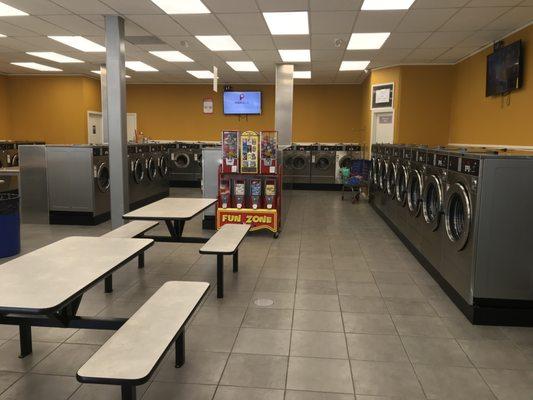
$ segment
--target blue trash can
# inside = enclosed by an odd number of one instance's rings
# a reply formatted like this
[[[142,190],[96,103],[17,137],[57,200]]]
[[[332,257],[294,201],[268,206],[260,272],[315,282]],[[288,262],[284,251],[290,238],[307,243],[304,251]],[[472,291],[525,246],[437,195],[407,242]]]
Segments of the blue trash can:
[[[19,199],[19,195],[10,193],[0,193],[0,258],[13,256],[20,253],[20,222]]]

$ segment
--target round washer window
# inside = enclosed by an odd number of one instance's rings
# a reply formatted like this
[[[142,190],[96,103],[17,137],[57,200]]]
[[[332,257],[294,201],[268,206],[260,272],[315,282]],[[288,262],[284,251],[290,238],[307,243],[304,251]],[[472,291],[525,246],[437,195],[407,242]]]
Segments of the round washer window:
[[[295,169],[302,169],[305,167],[306,163],[305,159],[304,158],[300,156],[295,156],[292,161],[293,167]]]
[[[341,159],[339,164],[341,168],[351,168],[351,166],[353,162],[352,158],[348,157],[345,157]]]
[[[396,167],[392,164],[391,164],[388,170],[387,175],[387,194],[392,197],[396,196],[395,195],[396,181]]]
[[[154,158],[151,157],[148,161],[148,167],[147,165],[148,172],[148,176],[150,180],[154,180],[156,178],[157,174],[157,166]]]
[[[406,193],[406,174],[405,169],[404,167],[400,167],[398,172],[396,188],[396,196],[397,200],[401,203],[405,203]]]
[[[327,169],[330,165],[331,164],[330,159],[329,159],[325,157],[319,157],[316,162],[316,168],[319,169],[323,170]]]
[[[178,154],[174,162],[177,167],[180,168],[185,168],[189,165],[190,161],[189,157],[187,155],[183,154]]]
[[[143,160],[138,158],[135,162],[134,167],[134,179],[136,183],[140,183],[144,178],[145,169],[143,164]]]
[[[168,173],[168,161],[167,156],[164,155],[160,157],[159,162],[159,172],[162,177],[165,177]]]
[[[407,197],[408,202],[409,210],[416,215],[418,215],[420,211],[421,199],[421,181],[419,173],[415,171],[410,176],[408,184]]]
[[[466,220],[465,206],[459,194],[455,193],[451,195],[449,200],[448,213],[447,217],[448,219],[449,234],[454,241],[459,241],[463,236],[465,234]]]
[[[100,164],[100,165],[98,169],[97,179],[97,183],[99,190],[103,192],[107,192],[109,190],[110,184],[110,177],[109,168],[104,164]]]
[[[424,209],[425,213],[424,214],[427,222],[434,222],[438,217],[440,210],[440,204],[441,202],[439,190],[434,182],[429,182],[426,190],[426,194],[424,200]]]

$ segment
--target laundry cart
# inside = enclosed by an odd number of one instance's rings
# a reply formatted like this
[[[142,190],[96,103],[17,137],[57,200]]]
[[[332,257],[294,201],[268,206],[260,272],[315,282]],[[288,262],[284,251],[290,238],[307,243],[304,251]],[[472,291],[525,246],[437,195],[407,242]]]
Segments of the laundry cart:
[[[350,190],[352,194],[352,203],[359,201],[363,186],[364,187],[368,187],[371,161],[363,159],[353,160],[350,168],[341,168],[340,172],[342,185],[341,193],[342,191],[341,199],[344,200],[344,195],[346,190]]]

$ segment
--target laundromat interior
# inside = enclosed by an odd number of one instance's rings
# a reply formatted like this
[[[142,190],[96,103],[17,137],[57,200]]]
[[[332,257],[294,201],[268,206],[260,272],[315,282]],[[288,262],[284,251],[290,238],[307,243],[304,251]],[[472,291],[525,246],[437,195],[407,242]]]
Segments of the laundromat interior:
[[[0,0],[0,400],[190,400],[533,400],[533,0]]]

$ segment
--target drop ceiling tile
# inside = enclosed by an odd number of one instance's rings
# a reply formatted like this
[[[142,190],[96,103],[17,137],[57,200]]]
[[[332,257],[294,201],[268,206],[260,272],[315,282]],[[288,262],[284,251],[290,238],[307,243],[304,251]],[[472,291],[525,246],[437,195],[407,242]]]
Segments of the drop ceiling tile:
[[[354,32],[393,32],[407,12],[406,11],[361,11],[358,16],[354,28]]]
[[[379,50],[350,50],[345,52],[344,60],[351,61],[358,61],[371,60],[381,51]]]
[[[21,45],[18,49],[22,51],[50,51],[63,52],[72,50],[72,47],[67,46],[44,36],[38,36],[34,37],[26,37],[20,38]]]
[[[314,61],[341,61],[343,57],[344,53],[344,49],[336,49],[334,50],[312,50],[311,53],[311,59]]]
[[[310,9],[313,11],[343,11],[360,10],[362,4],[362,0],[310,0]]]
[[[522,6],[533,6],[533,0],[525,0],[521,3],[519,4]]]
[[[359,79],[363,73],[362,71],[343,71],[339,73],[338,73],[335,79],[335,83],[352,84],[357,84],[359,81]]]
[[[467,7],[487,7],[508,6],[515,6],[519,4],[522,0],[471,0],[467,5]]]
[[[416,0],[412,7],[413,9],[422,8],[459,8],[464,6],[471,0]]]
[[[40,50],[37,46],[27,42],[26,40],[22,40],[8,37],[9,38],[0,38],[0,46],[2,46],[4,52],[8,52],[14,54],[19,54],[22,52],[36,50]]]
[[[466,38],[471,35],[471,32],[433,32],[429,38],[420,45],[421,48],[432,48],[453,47]]]
[[[251,60],[259,62],[281,62],[281,59],[277,50],[248,50],[250,51],[246,51]]]
[[[105,34],[104,30],[100,27],[93,23],[76,15],[52,15],[48,16],[42,16],[41,18],[51,23],[66,29],[75,34],[84,36],[85,35],[101,35]]]
[[[447,22],[439,29],[442,31],[475,31],[480,29],[510,9],[509,7],[486,7],[482,8],[464,8],[459,11]]]
[[[235,35],[234,40],[245,50],[274,50],[275,48],[271,35]]]
[[[121,14],[125,15],[132,14],[164,14],[164,12],[152,2],[148,0],[102,0],[103,4],[104,3]]]
[[[485,26],[484,29],[505,30],[512,30],[520,27],[532,21],[533,21],[533,7],[515,7],[510,10],[498,18],[494,21]]]
[[[322,49],[326,50],[328,49],[332,50],[339,49],[345,50],[351,34],[343,33],[345,34],[325,34],[311,35],[311,49]],[[338,46],[335,44],[338,43]]]
[[[418,48],[420,49],[415,49],[408,55],[406,57],[403,61],[418,61],[423,62],[430,61],[438,57],[448,50],[448,48]]]
[[[61,28],[55,25],[45,21],[39,18],[29,15],[31,16],[4,17],[0,17],[0,21],[16,25],[18,27],[35,32],[42,35],[66,35],[73,34],[69,31]]]
[[[396,29],[399,32],[430,32],[436,30],[448,20],[453,14],[457,12],[457,9],[451,8],[446,8],[444,9],[417,9],[409,10],[407,14]]]
[[[257,0],[257,3],[262,11],[268,12],[281,11],[303,11],[308,10],[308,0]],[[331,0],[325,0],[329,2]]]
[[[83,14],[79,16],[95,24],[103,29],[105,29],[105,19],[103,15],[95,14]]]
[[[271,34],[261,13],[246,13],[244,14],[218,14],[218,18],[226,28],[232,35],[267,35]]]
[[[310,49],[310,37],[307,35],[290,35],[286,36],[274,36],[273,40],[275,44],[278,49]]]
[[[216,62],[220,61],[220,58],[214,53],[210,51],[191,51],[186,54],[191,58],[197,63],[211,65]],[[176,63],[181,65],[187,69],[191,69],[192,64],[186,63]],[[237,53],[239,52],[234,52]]]
[[[0,21],[0,33],[12,37],[38,36],[40,35],[36,32],[32,31],[19,27],[7,22]]]
[[[312,69],[314,75],[315,72],[327,72],[338,71],[341,63],[337,61],[313,61],[311,65],[311,71]]]
[[[382,48],[416,48],[425,40],[430,36],[431,32],[407,33],[393,32],[389,37],[385,43]]]
[[[98,14],[100,15],[105,14],[109,15],[117,13],[115,11],[101,2],[97,0],[88,1],[86,0],[54,0],[55,3],[69,10],[73,13],[80,14]]]
[[[105,63],[106,57],[105,53],[93,53],[75,52],[65,51],[60,54],[63,54],[67,56],[75,58],[80,59],[88,63],[99,65],[103,63]]]
[[[190,15],[173,15],[172,17],[184,28],[192,35],[224,35],[228,34],[227,30],[223,26],[213,14],[192,14]]]
[[[247,53],[243,52],[237,52],[231,51],[229,52],[217,52],[217,56],[221,58],[222,60],[227,61],[252,61],[250,57]]]
[[[37,16],[46,15],[63,14],[67,14],[70,12],[62,7],[55,4],[51,1],[47,0],[6,0],[5,3],[10,5],[31,15]]]
[[[160,39],[172,46],[174,49],[185,52],[188,51],[206,51],[206,47],[193,36],[187,35],[182,36],[160,36]]]
[[[225,1],[217,0],[203,0],[203,2],[212,12],[217,13],[240,13],[257,12],[258,10],[255,0],[223,0]]]
[[[459,47],[481,47],[490,43],[494,41],[499,40],[504,36],[506,31],[479,31],[474,33],[468,37],[463,41],[458,44]]]
[[[438,57],[437,60],[445,62],[456,62],[474,52],[479,48],[475,47],[464,47],[460,48],[456,47],[449,50]]]
[[[155,35],[170,35],[174,36],[179,35],[188,35],[187,31],[182,28],[174,19],[167,15],[126,15],[127,18],[145,30]]]
[[[372,57],[372,61],[391,61],[399,63],[404,58],[412,52],[412,49],[405,48],[401,49],[396,49],[390,48],[388,49],[381,49],[378,54]]]
[[[128,19],[126,19],[124,24],[125,28],[125,35],[128,36],[150,36],[150,33],[135,23]]]
[[[357,12],[341,11],[335,12],[310,12],[310,30],[311,34],[343,33],[351,33],[355,19],[357,15]]]

